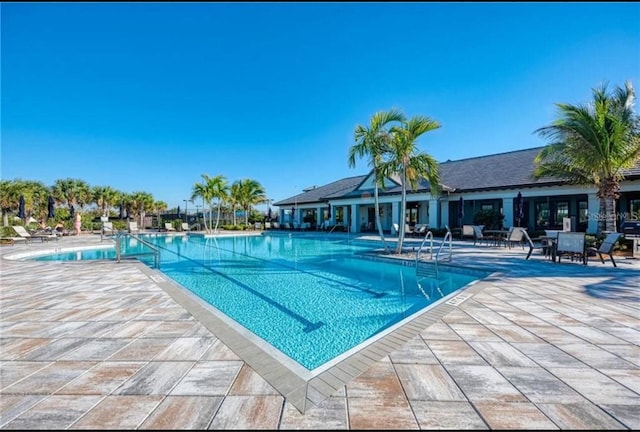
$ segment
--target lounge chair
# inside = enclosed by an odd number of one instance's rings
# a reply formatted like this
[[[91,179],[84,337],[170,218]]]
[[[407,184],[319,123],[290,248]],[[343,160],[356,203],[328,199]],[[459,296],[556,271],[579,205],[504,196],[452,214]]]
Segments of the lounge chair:
[[[414,230],[409,224],[405,224],[405,235],[409,236],[413,236],[414,232]]]
[[[165,225],[165,230],[168,231],[176,231],[176,230],[170,222],[167,222],[163,225]]]
[[[559,263],[561,261],[561,257],[566,255],[570,257],[572,261],[575,259],[580,259],[585,266],[587,263],[587,257],[585,247],[585,233],[569,232],[561,232],[558,233],[555,251],[555,255]]]
[[[393,223],[392,226],[395,232],[394,234],[397,235],[399,235],[399,230],[400,232],[399,225],[397,223]]]
[[[618,267],[617,266],[613,257],[613,249],[616,243],[623,234],[615,232],[617,233],[609,233],[606,237],[602,243],[598,248],[592,247],[587,248],[587,260],[589,253],[594,253],[598,255],[603,265],[605,262],[602,254],[608,255],[614,267]]]
[[[132,222],[128,222],[128,229],[129,233],[138,233],[140,232],[137,222],[131,221]]]
[[[27,231],[24,227],[19,225],[14,225],[16,226],[12,226],[14,230],[18,235],[20,237],[25,239],[27,243],[28,243],[34,239],[38,239],[42,242],[52,240],[58,240],[58,237],[54,234],[32,234]]]
[[[188,223],[182,223],[181,226],[181,230],[185,232],[189,232],[190,231],[190,227],[189,227]]]
[[[13,246],[15,243],[19,242],[23,242],[26,244],[28,240],[26,238],[22,237],[0,237],[0,244],[8,244]]]
[[[280,229],[280,224],[277,222],[273,222],[273,229],[277,229],[276,230]]]
[[[115,231],[113,227],[113,223],[111,222],[104,222],[102,226],[102,235],[112,235],[116,232]]]

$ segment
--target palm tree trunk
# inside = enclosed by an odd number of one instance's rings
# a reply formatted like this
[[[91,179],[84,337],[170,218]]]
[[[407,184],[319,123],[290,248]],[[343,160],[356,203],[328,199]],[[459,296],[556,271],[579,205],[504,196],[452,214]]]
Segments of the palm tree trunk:
[[[206,233],[209,233],[209,229],[207,224],[207,220],[205,215],[205,211],[206,207],[205,206],[205,202],[204,198],[202,198],[203,206],[202,204],[203,211],[203,215],[202,215],[204,227]]]
[[[399,225],[400,230],[399,235],[396,253],[401,255],[405,231],[405,224],[406,202],[406,164],[403,164],[403,170],[401,204],[401,219]]]
[[[606,231],[612,232],[616,232],[617,228],[616,226],[615,203],[615,199],[612,197],[607,197],[605,200],[606,222]]]
[[[219,200],[218,203],[217,215],[215,228],[214,232],[218,233],[218,227],[220,218],[221,204],[221,200]]]
[[[213,219],[212,217],[213,207],[210,202],[209,205],[209,225],[212,232],[213,232]]]
[[[237,221],[236,220],[236,205],[234,204],[232,204],[233,221],[233,223],[234,227],[235,226]]]
[[[380,214],[379,209],[379,194],[377,181],[375,181],[374,190],[375,212],[375,217],[376,225],[378,229],[381,240],[386,254],[390,253],[388,246],[387,246],[383,231],[381,226],[381,222],[379,214]]]

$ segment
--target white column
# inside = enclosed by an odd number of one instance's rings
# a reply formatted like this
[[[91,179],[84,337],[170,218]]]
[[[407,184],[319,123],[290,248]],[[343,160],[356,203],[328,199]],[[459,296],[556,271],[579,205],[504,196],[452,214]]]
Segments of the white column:
[[[429,211],[428,218],[428,224],[430,229],[433,229],[440,228],[436,225],[438,224],[437,220],[438,214],[438,200],[436,199],[430,199],[428,202],[428,207]]]
[[[503,227],[508,228],[515,226],[514,209],[513,210],[514,202],[514,198],[502,198],[502,209],[504,217],[503,222]]]
[[[600,201],[595,192],[586,194],[588,195],[588,205],[587,214],[588,218],[587,233],[593,234],[597,233],[598,227],[598,221],[600,217]]]

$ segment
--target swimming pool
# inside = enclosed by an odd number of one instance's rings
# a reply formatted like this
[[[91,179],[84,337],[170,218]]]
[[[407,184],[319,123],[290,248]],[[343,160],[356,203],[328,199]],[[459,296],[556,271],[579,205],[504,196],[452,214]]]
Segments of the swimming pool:
[[[376,243],[350,242],[343,237],[278,234],[257,236],[220,237],[155,235],[141,237],[161,250],[160,270],[170,278],[308,370],[313,371],[333,361],[353,349],[479,278],[477,274],[465,274],[442,271],[438,279],[417,277],[415,268],[374,259],[365,255],[380,246]],[[116,254],[112,248],[99,251],[81,251],[38,257],[37,260],[67,260],[113,258]],[[126,249],[139,252],[140,242],[127,237]],[[153,258],[142,256],[141,260],[151,266]]]

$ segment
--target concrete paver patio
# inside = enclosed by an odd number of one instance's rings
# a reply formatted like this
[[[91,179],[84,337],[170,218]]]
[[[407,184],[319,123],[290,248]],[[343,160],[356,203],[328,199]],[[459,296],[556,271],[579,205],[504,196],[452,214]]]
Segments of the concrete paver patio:
[[[587,267],[573,262],[553,263],[538,254],[525,261],[526,251],[518,247],[507,249],[454,241],[453,264],[495,270],[491,276],[467,289],[462,300],[447,307],[400,342],[381,350],[369,350],[369,358],[380,355],[355,371],[349,363],[333,369],[317,380],[318,389],[324,384],[330,397],[309,397],[312,403],[302,413],[275,388],[266,370],[257,370],[246,362],[242,346],[228,346],[221,327],[181,301],[178,295],[159,282],[158,273],[137,262],[44,262],[6,259],[10,255],[37,250],[101,244],[99,235],[83,235],[50,242],[0,246],[0,429],[505,429],[640,429],[640,260],[617,258],[618,268],[592,259]]]

